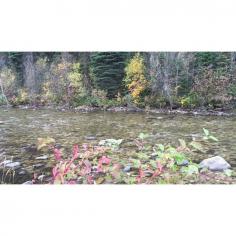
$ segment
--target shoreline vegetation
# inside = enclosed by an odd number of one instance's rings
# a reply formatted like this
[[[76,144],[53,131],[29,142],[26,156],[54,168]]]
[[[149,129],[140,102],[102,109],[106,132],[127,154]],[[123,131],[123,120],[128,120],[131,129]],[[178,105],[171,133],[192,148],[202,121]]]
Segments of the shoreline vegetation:
[[[169,144],[153,143],[153,135],[145,133],[140,133],[137,138],[131,140],[119,139],[105,139],[95,143],[74,144],[71,153],[55,146],[56,140],[50,137],[44,138],[38,138],[36,146],[38,155],[37,160],[50,160],[52,164],[50,172],[39,172],[20,174],[20,161],[6,160],[0,163],[1,177],[1,183],[11,183],[20,178],[25,180],[22,184],[210,184],[236,184],[236,175],[235,171],[231,169],[231,165],[221,156],[215,156],[209,157],[208,153],[219,140],[208,130],[203,127],[203,134],[189,142],[182,139],[178,139],[178,145],[174,146]],[[126,144],[131,145],[135,148],[128,153],[123,153]],[[203,156],[199,162],[193,158],[199,155]]]
[[[176,110],[201,110],[222,112],[236,108],[236,52],[230,52],[0,52],[0,105],[24,106],[32,106],[39,107],[54,104],[59,107],[70,107],[77,108],[85,105],[90,109],[108,109],[112,107],[126,107],[135,110],[142,109],[149,110],[153,109]]]

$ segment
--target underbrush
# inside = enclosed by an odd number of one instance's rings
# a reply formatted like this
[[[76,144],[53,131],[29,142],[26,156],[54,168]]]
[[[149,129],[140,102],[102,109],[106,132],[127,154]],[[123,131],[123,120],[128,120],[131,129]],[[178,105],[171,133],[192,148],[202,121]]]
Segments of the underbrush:
[[[175,146],[168,144],[164,145],[150,142],[152,135],[141,133],[136,139],[132,140],[135,150],[128,155],[123,155],[125,141],[121,139],[111,139],[101,140],[97,145],[85,144],[80,146],[74,145],[71,156],[68,156],[59,149],[53,148],[54,156],[56,163],[52,169],[52,174],[49,181],[44,183],[55,184],[172,184],[195,183],[233,183],[235,179],[231,178],[234,173],[230,170],[223,172],[212,172],[206,169],[200,169],[198,164],[193,161],[193,157],[199,154],[206,155],[208,149],[212,148],[214,142],[217,143],[218,139],[211,134],[208,130],[204,129],[204,135],[198,140],[193,140],[188,143],[181,139],[178,140],[179,145]]]

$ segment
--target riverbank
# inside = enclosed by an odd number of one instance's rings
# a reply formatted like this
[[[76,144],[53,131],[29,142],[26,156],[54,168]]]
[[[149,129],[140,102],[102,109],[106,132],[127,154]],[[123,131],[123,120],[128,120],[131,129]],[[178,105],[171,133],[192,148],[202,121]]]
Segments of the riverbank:
[[[201,108],[197,109],[187,109],[179,108],[175,109],[161,108],[139,108],[134,106],[128,107],[129,106],[109,107],[105,107],[81,106],[76,107],[60,106],[55,105],[43,106],[26,105],[12,106],[7,106],[3,105],[5,106],[0,106],[0,108],[7,110],[8,108],[27,110],[48,110],[66,112],[66,111],[75,112],[94,112],[99,111],[120,112],[139,112],[144,113],[142,112],[153,114],[179,114],[206,116],[236,116],[236,110],[232,109],[224,110],[223,109],[219,110]]]

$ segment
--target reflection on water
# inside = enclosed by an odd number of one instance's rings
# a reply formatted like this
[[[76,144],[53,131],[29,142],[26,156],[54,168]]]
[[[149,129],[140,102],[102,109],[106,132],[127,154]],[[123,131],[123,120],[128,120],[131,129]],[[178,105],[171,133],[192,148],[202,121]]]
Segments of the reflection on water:
[[[55,139],[57,144],[62,147],[69,148],[75,143],[92,142],[97,142],[102,139],[107,138],[120,138],[127,139],[137,137],[140,132],[149,133],[154,135],[153,142],[160,143],[176,143],[179,137],[187,140],[191,140],[192,136],[197,136],[202,134],[202,128],[204,127],[208,129],[220,140],[218,145],[215,148],[214,154],[220,155],[227,159],[231,165],[236,166],[236,147],[235,143],[236,133],[236,117],[197,116],[177,115],[156,115],[144,113],[126,113],[100,112],[84,113],[62,112],[47,110],[22,110],[12,109],[8,110],[0,109],[0,121],[3,121],[0,125],[0,160],[4,158],[10,159],[19,160],[26,169],[38,162],[34,159],[40,154],[32,152],[29,147],[36,143],[37,137],[51,137]],[[50,165],[50,160],[46,160],[48,168]],[[96,140],[92,137],[95,136]]]

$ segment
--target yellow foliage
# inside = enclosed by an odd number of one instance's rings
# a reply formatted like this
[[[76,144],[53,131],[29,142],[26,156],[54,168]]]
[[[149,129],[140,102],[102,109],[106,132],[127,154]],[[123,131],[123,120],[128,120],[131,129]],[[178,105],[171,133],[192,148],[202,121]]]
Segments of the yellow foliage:
[[[54,144],[55,143],[55,139],[48,137],[46,138],[38,138],[37,141],[37,150],[40,150],[44,148],[49,146],[50,145]]]
[[[130,61],[125,70],[126,74],[125,81],[125,83],[135,103],[136,101],[136,104],[139,100],[142,93],[147,87],[148,83],[145,77],[145,67],[143,58],[138,54],[136,54]]]

